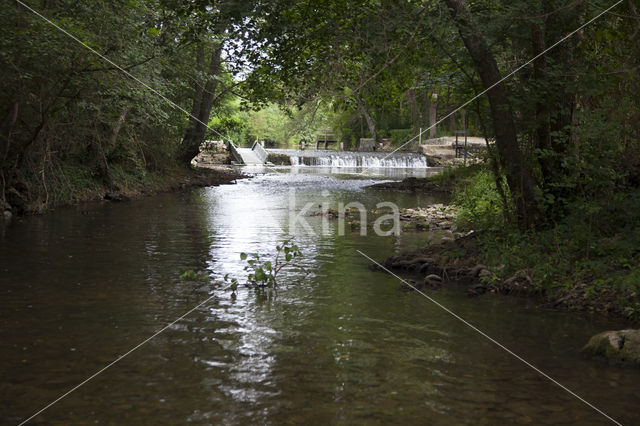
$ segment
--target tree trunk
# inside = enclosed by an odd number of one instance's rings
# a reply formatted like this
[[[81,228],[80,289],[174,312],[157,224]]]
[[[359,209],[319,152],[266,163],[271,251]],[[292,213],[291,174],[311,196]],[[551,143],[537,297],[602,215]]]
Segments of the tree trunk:
[[[454,112],[449,116],[448,120],[448,124],[449,130],[451,134],[455,135],[457,130],[459,130],[458,127],[458,119],[457,114],[458,113]],[[448,103],[447,101],[447,104],[452,105]]]
[[[458,129],[457,122],[457,115],[455,109],[448,117],[446,126],[448,127],[449,133],[455,135],[455,133]],[[445,109],[449,110],[452,104],[451,99],[451,91],[450,87],[447,91],[445,103]]]
[[[180,160],[189,165],[191,161],[199,152],[199,147],[202,143],[205,137],[208,123],[212,108],[218,81],[215,77],[219,72],[221,67],[221,61],[222,45],[218,44],[214,47],[211,57],[208,69],[204,72],[205,53],[203,45],[198,47],[197,58],[197,67],[205,74],[206,83],[196,83],[194,89],[193,108],[190,117],[190,123],[180,148],[179,155]]]
[[[496,138],[496,144],[502,166],[505,172],[509,187],[516,205],[516,211],[519,225],[524,228],[530,226],[535,222],[538,211],[536,203],[536,188],[530,170],[523,157],[518,145],[517,136],[513,115],[508,99],[508,94],[506,88],[503,84],[499,84],[487,92]],[[501,75],[495,59],[486,41],[475,25],[465,0],[445,0],[462,39],[474,63],[476,70],[480,76],[484,87],[489,88],[501,79]]]
[[[572,127],[577,98],[576,84],[577,77],[567,76],[561,76],[554,79],[555,88],[550,104],[550,109],[553,113],[550,117],[550,132],[555,135],[551,140],[551,145],[556,154],[566,153],[569,143],[572,139]],[[547,25],[545,29],[545,38],[551,41],[558,39],[570,30],[584,23],[580,16],[584,13],[584,6],[579,4],[573,10],[558,14],[552,13],[554,5],[547,2],[543,2],[544,7],[543,12],[548,13]],[[549,56],[555,64],[565,70],[565,74],[571,74],[576,62],[574,55],[574,42],[583,36],[582,29],[574,37],[561,44],[549,52]]]
[[[535,114],[536,118],[535,133],[535,148],[546,150],[553,150],[550,129],[550,117],[548,105],[548,95],[545,82],[547,61],[544,55],[533,61],[533,69],[534,79],[537,84],[535,97],[536,95]],[[532,35],[532,52],[535,57],[543,52],[546,47],[545,36],[545,26],[543,22],[533,24]],[[554,163],[553,159],[543,155],[539,160],[544,183],[554,174]]]
[[[6,165],[9,154],[9,151],[11,147],[11,140],[14,127],[17,122],[19,111],[19,102],[14,100],[4,124],[3,133],[4,137],[0,137],[2,145],[0,145],[0,153],[2,160],[2,165]]]
[[[196,68],[199,72],[199,76],[195,79],[195,83],[193,99],[193,105],[191,114],[189,118],[189,126],[185,139],[192,138],[198,123],[197,121],[200,114],[203,92],[204,86],[200,79],[204,78],[206,70],[205,67],[205,55],[204,44],[198,44],[196,55]]]
[[[107,148],[107,152],[110,152],[116,146],[117,138],[122,127],[131,108],[129,105],[128,107],[124,108],[121,113],[112,130],[112,131],[108,147]]]
[[[362,114],[365,118],[369,132],[370,132],[371,136],[377,144],[379,141],[379,137],[376,129],[376,125],[374,121],[369,113],[367,109],[364,100],[358,95],[360,94],[355,94],[355,99],[356,103]]]
[[[108,158],[110,154],[116,146],[117,138],[131,108],[130,106],[123,109],[112,129],[108,141],[104,144],[102,144],[101,139],[97,134],[92,139],[92,146],[96,156],[96,168],[104,183],[109,186],[113,186],[113,180],[108,167]]]
[[[437,123],[437,105],[438,97],[437,92],[434,91],[431,96],[428,107],[429,111],[428,110],[429,116],[429,124],[430,128],[429,133],[429,138],[432,139],[436,138],[437,130],[436,121]]]
[[[411,116],[412,126],[414,133],[417,133],[422,124],[422,121],[420,115],[420,111],[418,107],[416,97],[416,93],[415,89],[408,89],[406,92],[406,96],[407,100],[410,110]]]

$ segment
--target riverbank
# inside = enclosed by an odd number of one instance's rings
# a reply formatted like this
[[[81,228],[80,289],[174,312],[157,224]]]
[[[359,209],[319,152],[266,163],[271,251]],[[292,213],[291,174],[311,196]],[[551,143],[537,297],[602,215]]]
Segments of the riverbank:
[[[149,172],[142,175],[131,175],[123,173],[116,176],[110,184],[106,184],[100,179],[84,179],[77,182],[67,182],[67,187],[49,199],[40,197],[30,198],[27,191],[12,187],[6,192],[6,201],[0,200],[2,210],[6,219],[14,215],[25,215],[42,214],[64,205],[70,205],[85,202],[107,201],[116,202],[124,202],[161,193],[184,190],[193,187],[216,186],[226,184],[233,184],[236,180],[248,177],[232,166],[219,165],[214,167],[202,168],[187,168],[177,167],[159,172]]]
[[[500,208],[500,196],[492,185],[493,178],[481,165],[467,168],[448,170],[440,176],[374,185],[374,189],[449,195],[455,208],[448,211],[456,217],[446,217],[445,224],[451,223],[455,232],[442,239],[442,243],[387,258],[383,263],[389,270],[407,275],[417,288],[434,289],[449,285],[461,285],[470,297],[489,293],[529,297],[544,307],[582,312],[595,315],[618,317],[636,323],[640,318],[640,274],[639,261],[640,233],[638,229],[640,196],[631,191],[608,200],[592,200],[589,205],[599,215],[585,215],[583,205],[573,206],[563,219],[552,225],[526,231],[521,231],[505,223]],[[416,227],[426,230],[430,227]],[[410,220],[423,220],[418,217]]]
[[[471,232],[470,234],[417,250],[388,257],[381,262],[383,267],[372,265],[372,269],[384,272],[390,271],[405,276],[410,284],[417,289],[436,290],[446,286],[461,288],[470,297],[476,297],[487,293],[531,298],[541,306],[547,308],[570,310],[584,313],[618,317],[632,320],[627,304],[621,303],[621,299],[630,301],[637,298],[637,294],[631,289],[619,289],[609,286],[600,287],[597,292],[592,290],[593,283],[581,282],[569,287],[548,288],[535,281],[531,269],[524,269],[509,273],[504,264],[491,266],[485,264],[483,240],[487,235],[482,232]],[[403,284],[404,289],[411,288]]]

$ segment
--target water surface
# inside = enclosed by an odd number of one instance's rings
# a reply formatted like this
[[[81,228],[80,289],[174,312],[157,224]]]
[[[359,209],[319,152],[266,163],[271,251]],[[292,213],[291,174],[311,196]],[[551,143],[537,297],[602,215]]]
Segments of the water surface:
[[[395,278],[368,270],[369,262],[357,250],[377,259],[423,244],[428,234],[405,233],[398,237],[361,236],[356,230],[341,237],[334,221],[323,234],[321,216],[307,219],[315,234],[291,229],[288,217],[307,203],[361,202],[371,210],[381,201],[393,201],[404,207],[424,205],[437,201],[427,196],[367,190],[363,187],[382,178],[323,170],[305,171],[285,169],[286,173],[265,173],[234,185],[167,194],[125,204],[95,204],[61,209],[45,216],[18,219],[3,229],[0,241],[0,336],[3,346],[0,356],[1,387],[0,422],[17,424],[213,294],[214,299],[34,419],[34,424],[381,424],[608,424],[605,418],[416,293],[402,292]],[[452,289],[430,292],[433,297],[624,424],[640,424],[640,371],[614,368],[582,358],[578,350],[592,334],[619,325],[586,319],[572,314],[541,310],[523,301],[489,295],[469,300],[462,292]],[[206,271],[214,282],[226,274],[243,278],[240,252],[258,252],[269,257],[278,242],[291,236],[302,247],[307,277],[293,270],[282,277],[280,290],[275,297],[240,287],[236,297],[219,285],[180,281],[180,270]]]

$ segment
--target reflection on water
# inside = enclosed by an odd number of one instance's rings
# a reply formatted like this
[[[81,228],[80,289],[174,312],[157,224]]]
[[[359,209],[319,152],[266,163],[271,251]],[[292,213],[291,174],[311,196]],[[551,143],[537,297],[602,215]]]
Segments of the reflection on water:
[[[276,298],[241,287],[236,298],[219,285],[179,281],[181,269],[206,270],[215,281],[227,273],[243,278],[239,252],[273,253],[276,244],[290,235],[289,214],[306,203],[362,202],[368,209],[387,199],[404,206],[425,205],[435,200],[415,194],[393,194],[364,189],[366,185],[392,176],[335,175],[318,170],[294,173],[263,173],[234,185],[163,195],[127,204],[93,205],[64,209],[45,216],[15,220],[5,231],[0,248],[0,266],[2,299],[0,369],[3,379],[0,419],[9,425],[27,417],[211,295],[213,300],[36,418],[44,423],[173,424],[441,424],[606,424],[605,419],[416,294],[398,291],[398,283],[390,276],[370,271],[357,249],[375,258],[422,243],[425,234],[403,234],[399,237],[360,236],[357,230],[339,238],[334,222],[323,236],[321,217],[307,218],[315,232],[294,235],[305,255],[301,264],[311,273],[305,278],[291,271]],[[489,296],[471,300],[455,289],[433,292],[434,297],[623,423],[637,424],[639,370],[620,370],[585,360],[576,351],[591,334],[617,325],[585,321],[569,314],[542,311],[517,301]],[[295,189],[295,207],[290,206],[290,190]]]

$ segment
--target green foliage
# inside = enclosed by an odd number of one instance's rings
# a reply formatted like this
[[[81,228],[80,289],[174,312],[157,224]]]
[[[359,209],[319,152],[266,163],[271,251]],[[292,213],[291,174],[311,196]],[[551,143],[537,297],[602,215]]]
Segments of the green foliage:
[[[561,288],[570,289],[579,284],[586,284],[585,293],[587,297],[596,297],[605,289],[613,289],[620,295],[628,295],[617,300],[620,307],[634,313],[640,298],[640,194],[634,191],[580,203],[574,203],[568,207],[569,214],[559,222],[548,228],[523,232],[511,229],[488,233],[482,235],[483,260],[488,265],[504,265],[504,275],[508,276],[519,270],[528,270],[535,284],[541,289],[548,290]]]
[[[291,117],[286,111],[275,104],[270,104],[263,109],[256,111],[252,111],[247,114],[246,128],[245,133],[245,142],[249,144],[256,140],[272,141],[284,144],[289,144],[293,136],[289,127],[291,121]]]
[[[0,169],[1,197],[10,192],[44,206],[67,202],[83,197],[88,189],[117,186],[124,177],[137,176],[144,180],[148,171],[163,171],[176,165],[167,161],[173,154],[177,140],[181,137],[185,122],[184,117],[159,97],[52,26],[19,5],[10,3],[1,3],[0,18],[4,24],[0,30],[0,77],[5,83],[6,90],[0,91],[0,111],[3,117],[15,110],[15,120],[3,121],[1,148]],[[174,51],[176,40],[161,39],[155,25],[162,12],[154,10],[152,2],[140,1],[133,8],[129,1],[98,1],[87,3],[66,1],[29,3],[57,24],[167,96],[172,97],[183,93],[184,85],[173,70],[163,66],[158,57],[171,58],[176,63],[184,62],[188,54]]]
[[[1,3],[0,8],[0,74],[5,90],[0,91],[0,180],[0,196],[18,211],[31,209],[21,200],[44,207],[83,198],[87,192],[118,190],[135,183],[149,181],[150,175],[169,174],[178,167],[176,160],[177,149],[185,134],[188,120],[183,111],[170,104],[167,99],[188,111],[192,106],[195,87],[208,77],[196,65],[196,41],[208,45],[252,7],[251,2],[202,2],[196,3],[116,0],[84,2],[62,0],[54,2],[32,1],[29,5],[66,31],[132,74],[137,81],[17,3]],[[214,100],[216,106],[227,99],[230,86],[235,84],[230,73],[224,73]],[[224,131],[236,131],[242,123],[226,118],[220,125]]]
[[[389,134],[391,142],[394,146],[401,146],[416,135],[413,129],[393,129],[389,130]]]
[[[367,124],[363,122],[364,110],[378,122],[382,134],[392,128],[408,126],[406,108],[401,111],[397,107],[403,103],[406,89],[413,84],[416,76],[423,72],[416,64],[424,58],[425,37],[421,32],[430,26],[422,18],[423,6],[417,2],[327,1],[316,2],[312,8],[304,2],[269,0],[260,3],[257,13],[261,18],[251,32],[251,38],[265,42],[247,53],[254,67],[244,84],[255,100],[262,102],[294,103],[302,106],[311,99],[321,98],[330,101],[338,114],[330,127],[348,147],[360,138],[368,136]],[[262,48],[268,46],[268,55]]]
[[[256,253],[251,254],[241,253],[240,258],[248,264],[243,269],[248,272],[247,283],[251,286],[261,288],[275,288],[279,285],[277,279],[279,274],[284,268],[293,264],[296,259],[303,256],[298,246],[294,244],[291,240],[287,240],[276,246],[276,257],[272,260],[266,260]]]
[[[637,321],[640,320],[640,302],[631,302],[622,300],[617,303],[621,306],[627,305],[623,311],[627,317],[633,321]]]
[[[455,197],[453,202],[458,208],[458,215],[457,219],[459,227],[470,229],[495,230],[500,229],[504,226],[506,219],[509,215],[509,211],[505,211],[504,203],[497,188],[495,176],[488,170],[482,168],[476,169],[476,173],[470,176],[463,188],[459,190]]]
[[[483,164],[475,164],[464,167],[460,166],[454,167],[446,167],[439,173],[433,176],[429,177],[429,180],[444,182],[442,181],[459,182],[461,187],[464,186],[464,182],[470,179],[480,172],[484,170],[486,166]]]
[[[234,294],[238,287],[238,282],[237,278],[232,277],[231,278],[229,274],[225,274],[224,278],[224,282],[229,284],[230,285],[226,288],[234,293]]]
[[[93,48],[102,53],[185,110],[193,109],[195,94],[208,83],[216,82],[210,126],[238,142],[251,143],[255,138],[294,146],[302,139],[313,140],[318,130],[331,130],[349,148],[370,134],[365,116],[371,117],[380,135],[389,135],[396,145],[411,138],[416,128],[426,127],[432,94],[437,94],[438,120],[484,88],[445,2],[319,0],[311,3],[289,0],[233,1],[120,0],[83,2],[35,0],[29,4]],[[147,180],[152,173],[167,173],[188,125],[187,115],[16,3],[4,2],[0,7],[0,78],[7,89],[0,92],[0,194],[53,204],[83,192],[82,184],[107,187]],[[621,3],[614,14],[606,14],[575,37],[567,40],[505,82],[522,156],[521,164],[502,164],[501,173],[531,169],[536,181],[533,193],[541,195],[542,222],[553,223],[571,213],[571,206],[631,187],[640,187],[640,81],[637,77],[640,48],[630,35],[637,31],[637,10],[630,1]],[[503,76],[602,10],[603,0],[564,7],[558,2],[508,1],[466,1],[474,30],[485,39]],[[462,199],[469,223],[480,224],[486,212],[488,228],[497,226],[495,187],[480,178]],[[485,96],[466,107],[471,133],[494,136],[491,112]],[[198,46],[206,47],[205,58],[212,58],[211,47],[223,43],[225,64],[210,76],[208,61],[199,62]],[[462,127],[459,114],[438,125],[438,134],[446,134]],[[219,139],[213,131],[205,137]]]
[[[186,281],[192,281],[207,282],[211,279],[207,273],[203,272],[198,273],[191,269],[190,269],[188,270],[181,271],[180,276],[179,276],[181,280]]]

